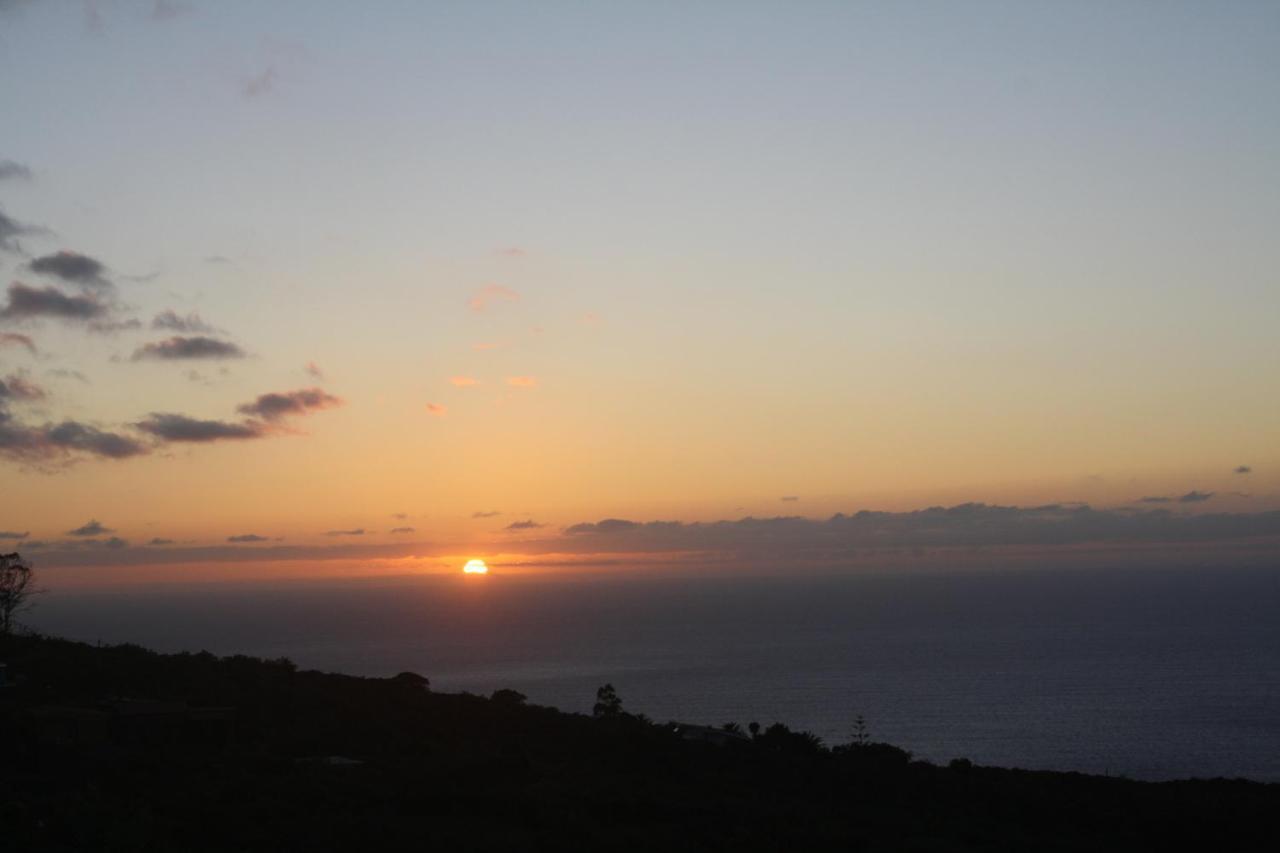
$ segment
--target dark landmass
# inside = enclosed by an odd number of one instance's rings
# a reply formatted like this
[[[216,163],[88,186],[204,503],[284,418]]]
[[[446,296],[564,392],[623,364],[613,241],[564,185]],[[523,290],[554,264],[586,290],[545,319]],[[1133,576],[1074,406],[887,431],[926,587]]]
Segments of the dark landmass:
[[[944,767],[915,760],[894,746],[867,742],[825,748],[815,737],[774,724],[751,735],[658,724],[626,713],[606,698],[596,718],[532,706],[512,690],[488,697],[433,693],[420,675],[375,679],[297,670],[289,661],[198,654],[160,655],[132,645],[100,647],[56,639],[23,636],[1,640],[10,685],[0,688],[0,847],[7,851],[358,851],[379,849],[651,851],[780,850],[1280,850],[1280,785],[1224,780],[1143,783],[1116,778],[980,767],[961,760]]]

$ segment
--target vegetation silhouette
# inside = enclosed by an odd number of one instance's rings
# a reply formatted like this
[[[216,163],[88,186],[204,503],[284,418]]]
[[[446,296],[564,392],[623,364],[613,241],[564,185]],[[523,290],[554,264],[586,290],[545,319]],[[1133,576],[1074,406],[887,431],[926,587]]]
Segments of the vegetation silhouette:
[[[16,553],[0,554],[0,637],[8,637],[16,627],[15,618],[17,614],[30,607],[34,596],[39,592],[36,588],[33,569]]]

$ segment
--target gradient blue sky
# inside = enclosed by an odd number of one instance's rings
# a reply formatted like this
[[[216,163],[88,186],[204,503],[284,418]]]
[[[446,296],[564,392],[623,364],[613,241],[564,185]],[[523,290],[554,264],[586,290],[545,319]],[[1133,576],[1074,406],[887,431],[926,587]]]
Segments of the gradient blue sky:
[[[1280,7],[1273,3],[641,3],[13,2],[0,2],[0,156],[31,171],[0,181],[0,210],[17,222],[46,227],[0,258],[4,284],[71,287],[31,271],[31,259],[64,249],[103,261],[118,295],[112,316],[144,325],[109,336],[39,317],[0,327],[35,340],[38,357],[15,345],[0,350],[0,376],[21,376],[48,391],[38,406],[8,407],[29,428],[70,419],[130,437],[153,411],[232,423],[237,407],[265,393],[320,387],[343,402],[242,441],[159,441],[128,460],[69,451],[3,460],[0,527],[49,543],[95,518],[135,546],[155,537],[203,546],[246,531],[291,543],[325,543],[327,531],[361,529],[397,553],[392,527],[414,527],[415,554],[520,551],[519,543],[602,517],[695,520],[923,507],[934,503],[1083,501],[1120,508],[1146,497],[1214,494],[1175,510],[1253,513],[1280,509],[1280,243]],[[130,354],[165,335],[146,326],[162,310],[196,314],[249,356],[224,362],[133,361]],[[548,525],[504,531],[517,519]]]

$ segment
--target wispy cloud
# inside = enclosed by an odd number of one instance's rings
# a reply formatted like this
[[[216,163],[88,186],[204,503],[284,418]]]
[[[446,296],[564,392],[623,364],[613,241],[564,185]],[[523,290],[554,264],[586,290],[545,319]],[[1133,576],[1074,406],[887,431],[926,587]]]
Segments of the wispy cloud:
[[[107,277],[107,269],[101,262],[89,256],[66,250],[61,250],[53,254],[38,257],[30,262],[29,267],[33,272],[60,280],[83,288],[105,290],[112,288],[112,283]]]
[[[0,455],[15,462],[40,466],[58,463],[69,463],[84,456],[91,456],[112,459],[121,459],[144,455],[150,451],[146,445],[130,437],[71,420],[37,426],[29,426],[18,422],[0,406]]]
[[[504,529],[508,531],[517,531],[537,529],[547,526],[530,519],[529,520],[517,521],[508,524]]]
[[[435,417],[442,417],[446,416],[448,410],[446,405],[430,402],[425,405],[425,410],[431,415]]]
[[[310,361],[305,365],[304,370],[306,373],[318,381],[324,382],[326,377],[322,369],[314,361]]]
[[[136,428],[165,442],[182,443],[208,443],[226,440],[244,440],[260,438],[268,434],[264,425],[253,421],[237,422],[198,419],[175,413],[152,413],[148,418],[135,424]]]
[[[80,537],[88,537],[106,535],[116,531],[106,527],[94,519],[77,528],[67,531],[68,535]]]
[[[1205,502],[1213,498],[1216,493],[1210,492],[1201,492],[1193,490],[1179,497],[1178,500],[1181,503],[1198,503]]]
[[[208,323],[198,314],[193,312],[184,316],[178,315],[174,310],[165,310],[154,317],[151,322],[151,328],[157,330],[165,330],[183,333],[203,333],[210,334],[216,333],[220,331]]]
[[[0,160],[0,180],[20,180],[29,181],[33,179],[33,174],[30,168],[24,165],[11,160]]]
[[[26,539],[29,535],[29,531],[20,532],[0,530],[0,539],[13,540],[21,540]]]
[[[412,533],[416,532],[414,527],[404,526],[406,527],[398,527],[390,529],[390,533],[395,534],[405,534]]]
[[[472,513],[472,519],[485,519],[499,516],[503,514],[499,511],[477,511]]]
[[[1247,465],[1240,465],[1234,469],[1233,473],[1238,474],[1248,474],[1252,472],[1252,468]]]
[[[469,376],[452,376],[449,381],[455,387],[463,388],[474,387],[480,384],[478,380]]]
[[[172,0],[154,0],[150,14],[150,18],[155,21],[169,21],[187,14],[192,11],[192,7]]]
[[[0,251],[4,251],[19,255],[23,255],[23,248],[18,238],[24,236],[32,236],[47,233],[47,229],[23,223],[13,219],[0,210]]]
[[[308,388],[286,392],[273,392],[261,395],[252,402],[240,405],[236,410],[240,413],[261,418],[268,421],[275,422],[285,417],[303,415],[315,411],[343,406],[343,400],[318,388]]]
[[[36,355],[38,352],[37,348],[32,338],[24,334],[5,332],[0,332],[0,348],[11,346],[20,346],[24,348],[32,355]]]
[[[531,376],[511,376],[506,378],[506,384],[512,387],[526,389],[536,388],[538,384],[538,378]]]
[[[276,67],[272,64],[259,73],[247,79],[241,87],[241,94],[247,98],[256,98],[273,91],[278,78]]]
[[[230,543],[256,543],[269,541],[268,537],[252,533],[248,533],[228,536],[226,541]]]
[[[326,531],[325,536],[362,536],[366,534],[366,530],[363,528],[355,528],[353,529],[339,529]]]
[[[233,359],[246,357],[246,353],[237,345],[223,340],[202,336],[174,336],[163,341],[148,343],[137,349],[132,356],[132,361],[153,360]]]
[[[31,382],[20,374],[11,374],[7,377],[0,380],[0,407],[7,401],[31,402],[42,400],[47,397],[47,392],[43,387]]]
[[[15,281],[7,288],[8,303],[0,312],[0,318],[19,320],[42,318],[52,318],[75,322],[85,322],[103,317],[108,313],[109,307],[92,295],[68,295],[54,287],[35,288]]]
[[[502,285],[490,284],[480,290],[468,300],[468,307],[475,312],[484,312],[494,303],[513,302],[520,300],[520,295],[515,291]]]

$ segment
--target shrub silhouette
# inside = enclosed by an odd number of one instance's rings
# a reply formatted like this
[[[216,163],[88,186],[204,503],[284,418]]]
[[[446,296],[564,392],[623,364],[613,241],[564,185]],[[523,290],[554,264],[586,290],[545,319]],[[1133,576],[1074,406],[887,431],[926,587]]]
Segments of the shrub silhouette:
[[[593,717],[618,717],[622,712],[622,703],[615,689],[611,683],[607,683],[597,690],[595,703],[593,707]]]
[[[14,617],[21,611],[31,606],[31,599],[37,592],[34,585],[34,574],[32,568],[24,562],[17,552],[0,555],[0,636],[9,636],[16,626]]]

